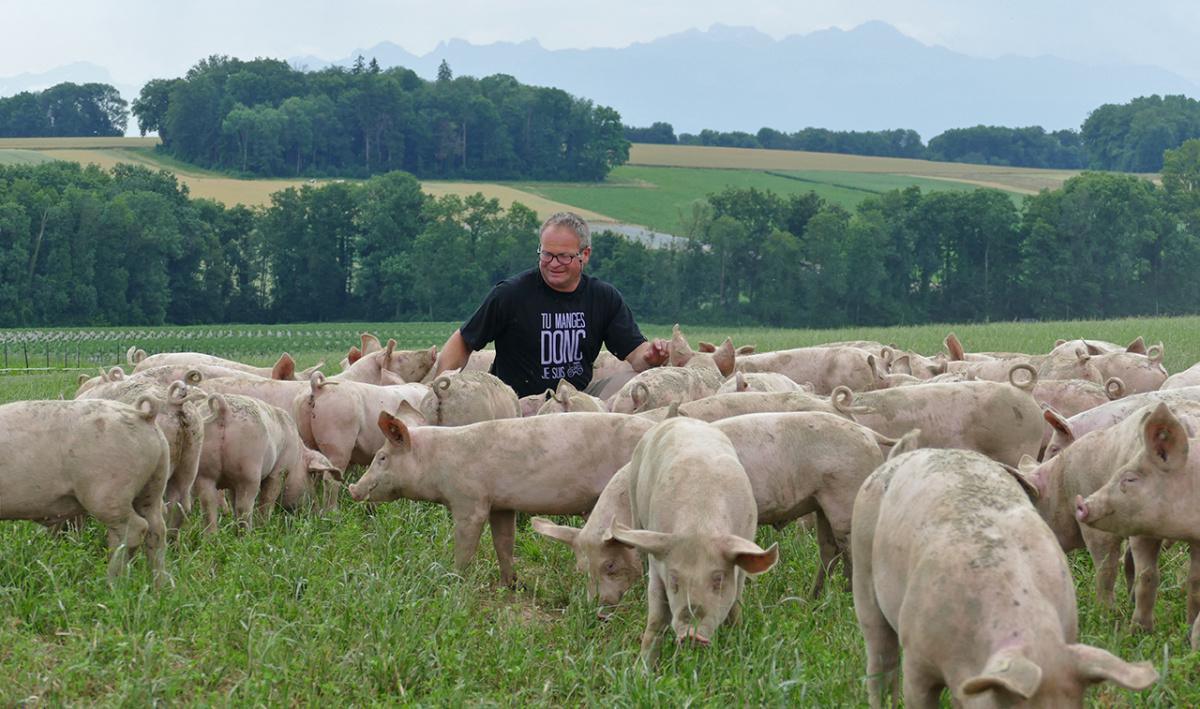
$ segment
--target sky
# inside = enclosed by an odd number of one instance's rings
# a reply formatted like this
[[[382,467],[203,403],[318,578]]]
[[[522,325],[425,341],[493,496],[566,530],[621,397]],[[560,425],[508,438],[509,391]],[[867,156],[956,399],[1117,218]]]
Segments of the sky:
[[[454,0],[450,2],[363,0],[290,0],[286,2],[255,0],[123,0],[119,2],[0,0],[0,13],[8,29],[0,46],[0,78],[45,70],[80,60],[106,67],[116,82],[139,84],[152,77],[177,77],[202,57],[215,54],[285,58],[306,55],[335,59],[388,40],[418,55],[427,53],[440,41],[458,37],[477,44],[535,39],[549,49],[625,46],[693,28],[704,29],[715,23],[754,27],[777,39],[832,27],[850,29],[868,20],[882,20],[924,43],[980,57],[1051,55],[1094,64],[1129,63],[1160,66],[1200,83],[1200,3],[1193,0],[869,0],[559,0]]]

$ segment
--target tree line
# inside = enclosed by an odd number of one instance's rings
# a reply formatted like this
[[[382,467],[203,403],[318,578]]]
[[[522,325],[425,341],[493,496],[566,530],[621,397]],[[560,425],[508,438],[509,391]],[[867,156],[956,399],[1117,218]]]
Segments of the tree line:
[[[81,136],[104,137],[124,135],[128,121],[127,103],[113,86],[101,83],[79,84],[64,82],[39,92],[24,91],[9,97],[0,98],[0,137],[7,138],[40,137],[70,137]]]
[[[444,61],[435,81],[426,81],[405,67],[382,70],[374,59],[367,62],[360,56],[352,68],[332,67],[308,73],[275,59],[242,60],[216,55],[198,62],[181,78],[152,80],[144,86],[131,108],[142,134],[156,130],[162,141],[160,150],[176,158],[205,167],[258,176],[366,176],[403,169],[422,178],[483,179],[600,180],[629,156],[618,112],[554,88],[528,86],[503,73],[482,78],[454,76]]]
[[[915,187],[874,196],[850,211],[810,193],[785,197],[762,190],[726,189],[696,202],[681,246],[658,250],[607,232],[594,235],[590,272],[616,285],[643,321],[811,327],[1179,314],[1200,312],[1200,179],[1200,139],[1167,152],[1161,186],[1134,176],[1089,171],[1017,204],[1005,193],[987,189],[925,193]],[[462,320],[471,314],[493,283],[535,265],[538,217],[519,203],[506,210],[482,196],[430,198],[407,172],[386,173],[359,183],[340,182],[283,190],[262,208],[231,207],[189,196],[171,173],[124,164],[109,171],[59,162],[0,168],[0,326],[305,322],[345,320]]]
[[[1138,97],[1125,104],[1104,104],[1090,113],[1079,130],[1068,129],[1049,131],[1039,126],[1021,127],[979,126],[951,129],[931,138],[926,146],[917,132],[904,129],[877,131],[835,131],[809,127],[789,134],[766,126],[756,132],[703,130],[698,134],[676,134],[671,123],[656,122],[649,127],[625,127],[625,136],[632,142],[809,151],[1037,168],[1106,170],[1145,173],[1162,170],[1164,150],[1177,148],[1187,140],[1200,137],[1200,102],[1182,95]]]

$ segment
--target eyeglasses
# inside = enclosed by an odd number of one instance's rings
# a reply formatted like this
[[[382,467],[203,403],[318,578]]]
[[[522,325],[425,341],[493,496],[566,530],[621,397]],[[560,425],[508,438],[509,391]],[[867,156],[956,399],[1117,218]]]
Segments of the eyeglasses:
[[[561,265],[570,265],[576,258],[580,258],[583,254],[583,250],[576,253],[570,253],[556,254],[538,249],[536,252],[542,264],[548,264],[552,261],[556,261]]]

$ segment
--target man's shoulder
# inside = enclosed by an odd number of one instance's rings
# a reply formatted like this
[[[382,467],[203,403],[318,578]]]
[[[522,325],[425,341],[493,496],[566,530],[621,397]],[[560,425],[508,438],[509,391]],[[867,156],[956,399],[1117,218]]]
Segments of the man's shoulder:
[[[623,298],[618,289],[611,284],[599,278],[585,275],[585,285],[589,290],[592,297],[599,298],[608,301],[622,302]]]
[[[493,287],[493,292],[497,295],[508,295],[520,292],[524,292],[531,288],[537,287],[539,276],[537,269],[531,269],[511,276],[496,283]]]

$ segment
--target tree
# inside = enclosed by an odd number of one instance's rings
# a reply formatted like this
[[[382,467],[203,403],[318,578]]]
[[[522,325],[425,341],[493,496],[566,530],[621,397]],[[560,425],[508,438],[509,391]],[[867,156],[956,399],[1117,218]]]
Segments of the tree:
[[[437,83],[445,83],[450,81],[454,78],[452,72],[448,64],[444,58],[438,66],[437,75]]]

